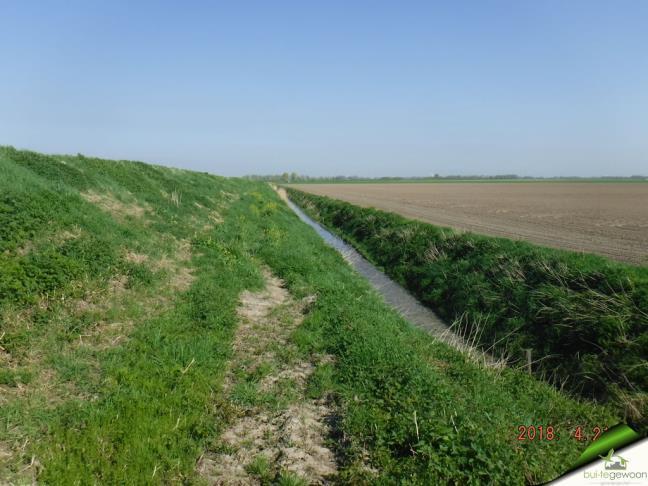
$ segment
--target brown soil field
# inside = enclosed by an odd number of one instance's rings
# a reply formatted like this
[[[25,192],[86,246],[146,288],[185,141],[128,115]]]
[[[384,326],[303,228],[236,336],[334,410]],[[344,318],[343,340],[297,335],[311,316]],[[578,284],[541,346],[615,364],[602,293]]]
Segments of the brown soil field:
[[[565,182],[487,183],[471,183],[296,184],[290,186],[304,191],[347,201],[354,204],[398,213],[404,216],[438,225],[488,235],[525,240],[544,246],[598,254],[622,261],[644,265],[648,264],[648,183],[569,183]]]

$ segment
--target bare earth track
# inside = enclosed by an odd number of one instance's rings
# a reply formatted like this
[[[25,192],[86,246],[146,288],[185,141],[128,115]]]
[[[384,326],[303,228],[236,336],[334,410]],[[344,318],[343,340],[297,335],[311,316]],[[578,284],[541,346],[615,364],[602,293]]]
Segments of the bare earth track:
[[[229,485],[253,485],[267,482],[259,479],[254,468],[255,461],[262,461],[272,473],[287,472],[311,484],[326,484],[336,475],[337,469],[334,454],[325,444],[328,431],[325,419],[332,414],[325,400],[311,400],[303,397],[305,384],[317,365],[309,361],[279,358],[281,352],[289,356],[295,346],[290,340],[290,334],[301,324],[304,308],[314,301],[314,296],[299,302],[294,301],[279,279],[265,269],[266,288],[259,292],[243,292],[238,313],[241,320],[233,345],[235,355],[223,388],[233,395],[241,375],[257,375],[262,368],[272,370],[260,379],[254,393],[259,396],[269,393],[278,397],[282,395],[281,385],[290,384],[298,398],[278,406],[265,406],[258,404],[239,405],[236,419],[221,436],[224,452],[207,451],[196,464],[199,475],[210,484]],[[318,362],[330,361],[330,356],[318,356]]]
[[[639,264],[648,264],[648,183],[568,183],[564,182],[480,183],[301,184],[290,186],[304,191],[343,200],[365,207],[373,207],[434,224],[494,236],[525,240],[545,246],[598,254],[621,261]]]

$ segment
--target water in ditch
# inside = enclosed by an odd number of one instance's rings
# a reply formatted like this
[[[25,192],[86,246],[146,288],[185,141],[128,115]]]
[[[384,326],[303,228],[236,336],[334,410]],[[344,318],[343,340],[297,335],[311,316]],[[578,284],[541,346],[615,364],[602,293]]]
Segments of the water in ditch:
[[[314,229],[328,245],[336,249],[351,266],[363,276],[384,299],[393,308],[408,321],[425,330],[437,338],[455,347],[472,352],[477,351],[466,344],[462,338],[452,332],[448,326],[431,310],[423,305],[406,290],[379,270],[358,253],[354,248],[313,220],[288,198],[283,190],[279,189],[280,196],[297,215],[303,221]]]

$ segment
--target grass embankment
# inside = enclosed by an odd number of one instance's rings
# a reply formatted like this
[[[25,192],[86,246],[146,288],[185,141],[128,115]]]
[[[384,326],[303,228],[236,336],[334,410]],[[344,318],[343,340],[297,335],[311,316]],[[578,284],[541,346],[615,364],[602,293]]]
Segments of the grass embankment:
[[[282,409],[292,401],[325,399],[337,413],[330,440],[337,453],[339,480],[425,483],[534,482],[550,479],[571,466],[587,444],[569,437],[578,425],[590,437],[595,426],[611,426],[620,419],[609,409],[571,399],[526,374],[510,369],[483,368],[404,321],[310,229],[303,225],[266,185],[128,162],[114,162],[80,157],[47,156],[5,148],[0,150],[0,311],[2,318],[0,361],[0,481],[24,481],[34,477],[45,483],[159,483],[175,481],[199,482],[197,459],[237,451],[225,450],[220,433],[233,425],[238,404],[254,405],[261,398],[268,410]],[[227,368],[246,361],[240,346],[233,354],[231,346],[238,319],[236,311],[242,290],[260,290],[264,266],[284,280],[294,302],[315,295],[301,324],[286,336],[291,361],[316,363],[303,391],[282,381],[281,389],[294,391],[274,398],[261,390],[263,380],[273,373],[272,366],[237,370],[231,390],[222,389]],[[296,479],[257,456],[245,467],[264,482],[294,483]],[[517,441],[519,425],[553,426],[554,440]]]
[[[553,383],[588,397],[602,398],[626,404],[630,420],[639,420],[646,415],[646,392],[648,385],[648,269],[616,263],[597,256],[544,248],[523,242],[459,232],[404,218],[398,215],[289,189],[290,197],[311,215],[350,242],[366,256],[448,321],[456,323],[458,330],[483,346],[516,360],[523,356],[527,347],[532,349],[534,373]]]
[[[243,288],[261,284],[260,273],[249,259],[238,258],[238,246],[226,246],[241,236],[235,218],[226,218],[229,208],[251,184],[217,177],[136,163],[104,161],[82,157],[49,156],[3,148],[0,154],[0,310],[2,317],[0,364],[1,387],[0,426],[0,482],[35,476],[48,483],[145,483],[154,480],[181,479],[190,475],[205,440],[214,436],[222,420],[215,419],[213,390],[218,386],[229,351],[229,339],[235,324],[237,296]]]

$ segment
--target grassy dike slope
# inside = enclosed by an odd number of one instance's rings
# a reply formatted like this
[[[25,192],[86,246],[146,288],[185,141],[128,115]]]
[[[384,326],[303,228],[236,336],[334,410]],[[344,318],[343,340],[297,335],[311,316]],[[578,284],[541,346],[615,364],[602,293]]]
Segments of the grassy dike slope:
[[[37,479],[49,483],[157,483],[173,481],[199,482],[195,463],[204,452],[222,450],[219,435],[232,420],[232,397],[221,390],[237,322],[236,309],[242,290],[262,287],[262,268],[267,267],[283,281],[295,299],[316,295],[302,324],[289,337],[304,358],[325,352],[334,360],[320,363],[307,383],[309,397],[328,397],[337,412],[330,436],[339,458],[339,481],[492,483],[520,484],[551,479],[572,465],[586,445],[569,438],[576,425],[588,430],[615,424],[620,419],[608,409],[572,399],[515,370],[484,368],[408,324],[382,302],[373,290],[284,205],[267,185],[129,162],[113,162],[81,157],[46,156],[0,148],[0,384],[0,482]],[[558,440],[517,441],[518,425],[553,425]],[[263,376],[248,376],[251,395]],[[263,482],[287,478],[265,472]]]

